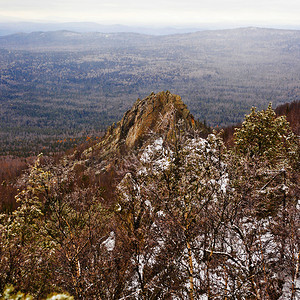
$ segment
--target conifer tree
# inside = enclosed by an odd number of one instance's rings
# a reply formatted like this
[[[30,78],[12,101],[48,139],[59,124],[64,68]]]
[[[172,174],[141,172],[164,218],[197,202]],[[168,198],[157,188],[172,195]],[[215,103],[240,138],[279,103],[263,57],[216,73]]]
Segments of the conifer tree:
[[[291,158],[295,158],[297,147],[296,137],[291,130],[285,116],[277,117],[270,103],[267,109],[257,112],[255,107],[253,107],[250,114],[245,116],[245,120],[242,124],[241,128],[237,128],[235,132],[235,148],[237,152],[245,155],[247,154],[251,157],[258,157],[268,159],[269,163],[274,163]]]
[[[231,153],[232,160],[231,164],[231,182],[235,191],[236,213],[233,221],[231,245],[239,245],[236,251],[244,254],[248,259],[244,265],[244,275],[239,275],[243,282],[247,283],[247,276],[252,278],[249,284],[248,291],[258,298],[265,299],[276,299],[282,294],[281,285],[292,286],[295,279],[296,259],[299,248],[299,235],[295,231],[295,227],[299,226],[299,207],[297,203],[299,195],[299,175],[299,147],[296,137],[291,131],[288,123],[284,117],[277,117],[269,104],[268,110],[257,112],[254,107],[250,114],[246,116],[241,128],[237,129],[235,135],[235,146]],[[277,274],[276,279],[272,274]]]

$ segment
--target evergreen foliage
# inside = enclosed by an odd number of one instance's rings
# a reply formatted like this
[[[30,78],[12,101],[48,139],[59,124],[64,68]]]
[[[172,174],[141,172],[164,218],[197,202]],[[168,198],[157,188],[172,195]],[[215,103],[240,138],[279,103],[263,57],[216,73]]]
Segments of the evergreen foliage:
[[[252,157],[255,156],[264,157],[271,161],[281,159],[281,160],[289,158],[291,155],[295,155],[295,139],[296,139],[290,128],[285,116],[277,117],[270,103],[267,109],[259,112],[253,107],[250,114],[245,116],[245,120],[242,124],[241,128],[237,128],[235,134],[235,143],[237,151],[243,154],[248,154]]]
[[[3,300],[33,300],[33,298],[31,295],[20,292],[21,291],[16,292],[14,287],[11,285],[9,286],[7,286],[4,290],[3,295],[0,299]],[[66,293],[60,294],[55,293],[48,296],[47,296],[46,300],[73,300],[74,298]]]

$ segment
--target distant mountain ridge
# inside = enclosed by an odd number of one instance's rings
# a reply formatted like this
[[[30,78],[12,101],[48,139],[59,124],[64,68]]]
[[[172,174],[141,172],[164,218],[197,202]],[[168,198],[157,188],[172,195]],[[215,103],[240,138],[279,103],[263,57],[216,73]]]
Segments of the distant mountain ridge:
[[[299,51],[300,47],[300,30],[290,30],[252,27],[231,29],[217,30],[190,31],[182,33],[170,34],[160,36],[139,32],[126,30],[122,31],[120,26],[119,30],[113,30],[93,31],[85,32],[73,30],[56,30],[46,31],[40,30],[27,33],[25,32],[20,32],[2,36],[0,34],[0,48],[27,49],[31,49],[37,47],[41,49],[52,48],[62,49],[73,46],[73,50],[79,51],[83,49],[83,45],[89,49],[106,47],[147,47],[160,42],[162,47],[171,44],[172,48],[177,45],[183,46],[188,50],[191,46],[198,47],[203,43],[202,47],[212,47],[213,53],[223,47],[227,55],[227,49],[234,52],[247,49],[253,51],[260,50],[283,51],[291,52]],[[267,44],[267,49],[260,49],[260,43]]]
[[[134,45],[142,43],[142,41],[154,38],[154,37],[137,33],[132,33],[128,32],[120,33],[86,32],[86,33],[64,30],[58,31],[40,31],[28,33],[17,33],[0,37],[0,47],[6,48],[25,49],[27,48],[32,49],[36,48],[43,49],[53,49],[60,48],[64,49],[69,48],[75,48],[79,50],[85,48],[120,47],[124,46],[125,44],[130,45]]]
[[[39,31],[59,31],[64,30],[80,32],[82,33],[87,32],[101,32],[106,33],[129,32],[154,35],[164,35],[190,33],[198,31],[211,30],[230,29],[244,27],[242,28],[249,27],[249,25],[233,23],[205,23],[194,25],[171,25],[167,26],[161,25],[135,25],[113,24],[104,24],[93,22],[41,22],[19,21],[9,21],[2,20],[0,23],[0,36],[18,33],[29,33]],[[300,26],[278,26],[274,25],[267,28],[299,30]]]
[[[81,32],[81,33],[88,32],[116,33],[121,32],[129,32],[145,34],[158,35],[163,35],[181,33],[185,33],[208,29],[205,25],[202,27],[167,27],[159,26],[155,27],[145,26],[131,26],[118,24],[110,25],[106,25],[90,22],[75,22],[53,23],[45,23],[23,22],[0,22],[0,36],[18,33],[29,33],[39,31],[59,31],[63,30]]]

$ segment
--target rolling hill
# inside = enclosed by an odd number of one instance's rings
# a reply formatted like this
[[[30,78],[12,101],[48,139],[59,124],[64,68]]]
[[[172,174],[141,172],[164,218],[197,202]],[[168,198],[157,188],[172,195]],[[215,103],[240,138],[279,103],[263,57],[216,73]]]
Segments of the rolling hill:
[[[180,94],[189,107],[195,118],[212,126],[223,126],[238,123],[253,105],[262,110],[271,100],[273,107],[300,99],[300,31],[257,28],[241,28],[229,30],[205,31],[192,33],[161,36],[155,36],[132,33],[81,33],[66,31],[23,33],[0,37],[0,103],[0,128],[2,154],[9,153],[13,148],[17,152],[28,151],[39,152],[44,147],[48,150],[55,149],[56,145],[53,141],[85,137],[89,134],[97,135],[112,123],[120,119],[124,112],[139,98],[143,98],[151,91],[169,90],[174,93]]]

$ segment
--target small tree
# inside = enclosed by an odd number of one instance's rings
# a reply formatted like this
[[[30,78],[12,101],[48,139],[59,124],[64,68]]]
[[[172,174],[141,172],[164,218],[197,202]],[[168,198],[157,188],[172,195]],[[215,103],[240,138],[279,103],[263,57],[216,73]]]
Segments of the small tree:
[[[235,191],[235,197],[236,209],[231,228],[236,235],[231,235],[231,247],[238,253],[244,253],[248,258],[248,264],[245,270],[251,280],[249,287],[249,292],[258,298],[265,299],[277,299],[282,293],[282,286],[286,287],[290,285],[295,295],[295,287],[299,245],[299,236],[296,229],[299,219],[299,206],[297,202],[299,198],[299,178],[297,174],[299,170],[299,147],[296,137],[292,132],[285,117],[277,117],[270,104],[265,111],[257,112],[254,107],[241,126],[235,133],[235,146],[231,154],[232,159],[230,171],[231,182]],[[243,245],[237,248],[235,245]]]
[[[79,300],[94,295],[100,298],[109,298],[114,291],[113,287],[115,283],[112,274],[115,267],[112,257],[114,250],[114,234],[110,223],[111,215],[101,204],[101,189],[97,186],[91,185],[82,189],[81,184],[76,182],[76,174],[60,165],[56,167],[50,164],[46,168],[41,167],[39,158],[24,179],[24,186],[16,197],[20,205],[12,214],[0,214],[0,285],[1,291],[6,284],[12,284],[19,290],[28,292],[38,299],[54,291],[66,290]]]
[[[49,193],[49,173],[44,171],[40,167],[39,158],[32,168],[27,180],[25,188],[20,191],[16,198],[19,206],[13,213],[0,215],[0,250],[2,255],[0,257],[0,280],[2,290],[5,284],[11,283],[28,291],[35,292],[37,296],[38,294],[48,292],[46,283],[51,276],[47,262],[52,255],[55,244],[50,238],[41,223],[44,216],[43,205],[41,201],[42,195]]]
[[[242,124],[241,128],[237,128],[235,132],[235,148],[237,152],[243,155],[247,154],[251,157],[263,157],[271,162],[278,162],[278,160],[285,160],[295,155],[297,149],[296,144],[296,137],[292,132],[286,119],[285,116],[277,117],[270,103],[267,109],[259,112],[253,107],[250,114],[245,116],[245,120]]]

